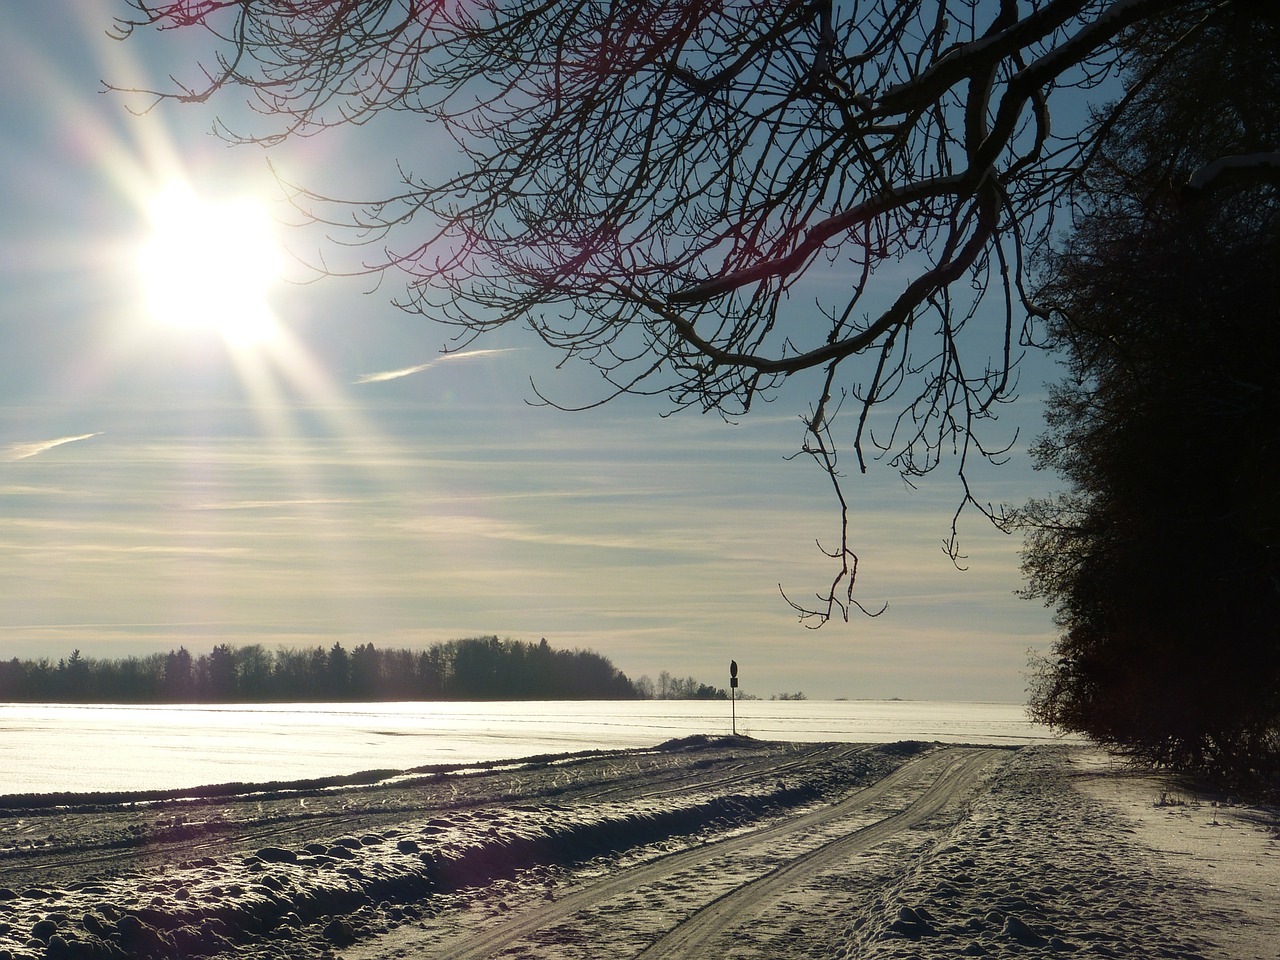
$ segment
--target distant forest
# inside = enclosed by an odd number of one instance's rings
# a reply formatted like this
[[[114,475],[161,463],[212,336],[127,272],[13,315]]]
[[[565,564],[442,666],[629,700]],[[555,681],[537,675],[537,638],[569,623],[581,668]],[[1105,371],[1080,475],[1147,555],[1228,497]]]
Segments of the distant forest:
[[[349,652],[339,644],[298,650],[221,644],[207,654],[193,655],[185,649],[121,659],[85,658],[78,650],[54,663],[50,659],[0,661],[0,702],[143,703],[616,699],[727,699],[727,691],[689,679],[679,680],[664,671],[656,684],[645,676],[634,683],[605,657],[589,650],[553,650],[544,639],[534,644],[491,636],[448,641],[423,650],[378,650],[369,642]]]

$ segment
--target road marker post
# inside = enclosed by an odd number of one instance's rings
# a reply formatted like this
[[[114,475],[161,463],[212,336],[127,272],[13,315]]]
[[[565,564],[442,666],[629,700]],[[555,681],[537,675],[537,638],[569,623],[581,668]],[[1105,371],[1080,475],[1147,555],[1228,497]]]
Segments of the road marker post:
[[[736,660],[731,660],[730,665],[730,693],[731,703],[732,733],[736,738],[736,690],[738,686],[738,666]]]

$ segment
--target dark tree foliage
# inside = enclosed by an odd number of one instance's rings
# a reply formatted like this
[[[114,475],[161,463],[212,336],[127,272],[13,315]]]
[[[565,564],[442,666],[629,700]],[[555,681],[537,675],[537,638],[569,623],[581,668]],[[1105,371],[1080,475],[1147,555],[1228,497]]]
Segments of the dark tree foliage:
[[[1264,166],[1213,162],[1215,158],[1255,156],[1280,144],[1280,5],[1257,4],[1226,11],[1198,32],[1173,19],[1157,32],[1132,38],[1140,58],[1128,95],[1133,107],[1100,147],[1074,234],[1051,263],[1041,296],[1052,309],[1051,335],[1066,354],[1071,376],[1051,396],[1048,433],[1038,442],[1038,461],[1062,474],[1072,489],[1057,499],[1030,503],[1021,519],[1030,530],[1023,559],[1032,595],[1055,607],[1062,635],[1033,680],[1032,715],[1150,760],[1196,771],[1239,785],[1267,780],[1280,787],[1280,358],[1280,185]],[[1172,57],[1169,36],[1182,35]]]
[[[349,653],[339,643],[328,649],[272,650],[259,645],[236,647],[221,643],[209,653],[193,657],[185,648],[165,654],[119,659],[83,658],[78,650],[55,664],[46,659],[0,661],[0,701],[41,702],[153,703],[464,700],[629,699],[639,696],[630,680],[606,658],[589,650],[553,650],[544,639],[538,645],[487,637],[449,641],[424,650],[377,650],[372,643],[361,644]]]
[[[374,202],[346,204],[298,185],[293,196],[304,213],[365,246],[365,262],[325,268],[402,276],[405,309],[454,325],[453,350],[508,324],[530,327],[553,351],[595,367],[603,377],[601,401],[622,392],[663,394],[675,405],[737,416],[794,378],[809,397],[802,445],[831,479],[840,509],[839,538],[824,547],[836,563],[836,577],[816,601],[792,602],[801,617],[818,623],[860,607],[853,594],[857,565],[837,449],[851,447],[863,471],[869,454],[885,458],[909,480],[950,462],[961,477],[962,503],[992,513],[972,496],[965,471],[972,458],[999,456],[1012,437],[979,429],[1013,395],[1026,322],[1043,311],[1026,296],[1027,260],[1051,235],[1054,210],[1076,183],[1106,130],[1130,105],[1089,116],[1081,107],[1129,61],[1126,34],[1175,16],[1192,34],[1231,9],[1273,4],[1271,0],[584,0],[130,0],[135,14],[118,22],[124,37],[145,28],[204,31],[213,48],[207,61],[155,97],[199,102],[238,87],[264,118],[261,126],[222,133],[265,145],[390,116],[402,122],[408,144],[425,122],[454,140],[457,168],[426,173],[407,145],[400,188]],[[1172,51],[1182,34],[1162,37]]]

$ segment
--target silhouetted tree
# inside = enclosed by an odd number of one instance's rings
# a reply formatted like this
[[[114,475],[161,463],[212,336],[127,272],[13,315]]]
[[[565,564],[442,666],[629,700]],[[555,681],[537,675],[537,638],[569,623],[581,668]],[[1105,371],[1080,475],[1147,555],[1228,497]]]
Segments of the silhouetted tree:
[[[89,667],[79,649],[74,649],[69,658],[58,661],[56,683],[60,699],[70,702],[84,702],[92,699],[93,692]]]
[[[382,678],[381,657],[371,642],[354,647],[350,660],[350,695],[353,700],[367,700],[378,699],[381,694],[381,682]]]
[[[636,695],[645,698],[668,699],[728,699],[729,694],[725,689],[701,682],[691,676],[682,679],[672,676],[669,671],[660,671],[657,685],[647,676],[642,677],[635,684]]]
[[[93,699],[127,703],[138,703],[153,702],[159,698],[158,691],[162,688],[164,672],[164,654],[153,654],[141,658],[132,656],[117,660],[95,659],[88,661],[91,672],[95,675]]]
[[[495,699],[494,680],[496,676],[500,642],[496,636],[465,641],[455,641],[451,644],[452,652],[452,667],[449,690],[455,695],[463,699]]]
[[[1066,354],[1070,376],[1051,396],[1048,432],[1035,449],[1039,463],[1062,474],[1072,489],[1058,498],[1030,503],[1020,519],[1029,532],[1024,558],[1030,594],[1055,607],[1062,635],[1033,680],[1031,708],[1037,718],[1153,760],[1240,782],[1280,776],[1280,502],[1276,495],[1280,464],[1280,179],[1257,164],[1219,164],[1221,156],[1256,157],[1280,145],[1280,5],[1226,5],[1205,20],[1170,20],[1167,35],[1134,37],[1138,58],[1125,95],[1134,107],[1102,143],[1082,195],[1084,204],[1072,238],[1051,262],[1041,296],[1052,309],[1050,333]]]
[[[275,650],[272,660],[272,688],[280,698],[295,701],[323,698],[324,664],[325,660],[323,648],[318,647],[305,650],[281,649]]]
[[[25,694],[31,689],[27,679],[26,663],[15,657],[7,661],[0,661],[0,701],[20,701],[25,699]]]
[[[197,663],[198,672],[202,675],[201,687],[202,699],[213,702],[232,702],[237,699],[238,683],[236,657],[231,647],[225,643],[214,646],[209,655],[200,657]]]
[[[164,662],[163,681],[165,698],[174,702],[187,702],[194,698],[195,691],[194,662],[192,657],[185,647],[181,647],[176,651],[172,651],[166,655]]]
[[[306,667],[302,674],[307,678],[306,687],[307,694],[302,698],[323,697],[329,696],[329,685],[328,674],[329,658],[323,647],[317,646],[308,653]]]
[[[432,699],[444,696],[447,668],[442,647],[437,645],[428,650],[420,652],[417,658],[417,674],[419,686],[416,696],[423,699]]]
[[[829,474],[841,511],[834,582],[813,602],[792,603],[803,619],[850,615],[857,565],[837,458],[837,431],[864,470],[869,449],[910,478],[929,472],[954,453],[965,502],[983,510],[964,480],[970,457],[996,456],[1012,438],[984,439],[977,430],[1012,394],[1024,318],[1044,314],[1026,295],[1028,259],[1052,236],[1053,214],[1114,124],[1131,114],[1125,99],[1091,114],[1080,108],[1134,59],[1134,33],[1161,44],[1144,68],[1226,13],[1274,6],[1273,0],[791,0],[582,3],[575,0],[471,0],[467,2],[281,0],[132,1],[137,14],[119,22],[124,36],[143,27],[207,29],[216,52],[191,85],[154,94],[200,102],[231,86],[243,88],[269,127],[224,133],[264,144],[399,112],[435,124],[460,147],[457,172],[424,174],[402,165],[404,184],[383,201],[349,205],[295,187],[299,209],[336,229],[350,227],[373,247],[350,269],[401,273],[408,283],[403,307],[456,326],[455,350],[506,324],[528,325],[551,349],[600,369],[606,393],[663,393],[675,404],[737,416],[792,377],[802,380],[810,398],[802,447]],[[853,409],[847,428],[835,423],[846,400]],[[1236,173],[1263,161],[1235,158]]]
[[[346,700],[350,694],[350,657],[340,643],[335,642],[327,654],[324,691],[329,698],[336,700]]]
[[[382,650],[380,656],[380,678],[375,699],[405,701],[420,699],[427,699],[430,695],[426,691],[417,671],[419,659],[417,654],[408,650]]]

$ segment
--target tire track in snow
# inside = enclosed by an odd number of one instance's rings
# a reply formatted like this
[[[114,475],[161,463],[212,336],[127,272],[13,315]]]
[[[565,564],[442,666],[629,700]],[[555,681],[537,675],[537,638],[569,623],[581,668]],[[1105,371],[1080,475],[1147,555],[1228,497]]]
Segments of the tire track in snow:
[[[726,894],[700,910],[651,945],[638,956],[644,960],[699,957],[710,942],[739,926],[762,906],[772,901],[800,882],[856,854],[870,849],[896,834],[928,819],[969,792],[996,757],[1008,758],[1006,752],[993,750],[954,754],[935,782],[907,809],[830,842]]]
[[[452,960],[482,960],[512,947],[547,928],[553,927],[647,885],[669,881],[676,875],[731,855],[745,853],[793,836],[808,834],[833,821],[867,812],[899,791],[922,792],[906,808],[800,855],[761,877],[750,879],[693,914],[641,952],[645,958],[688,957],[708,940],[806,875],[842,857],[870,847],[929,818],[973,787],[987,766],[1010,755],[1003,749],[941,748],[905,763],[892,773],[843,800],[772,825],[615,872],[557,899],[505,919],[498,925],[429,943],[402,928],[381,943],[358,947],[342,954],[349,960],[391,956],[446,957]]]

